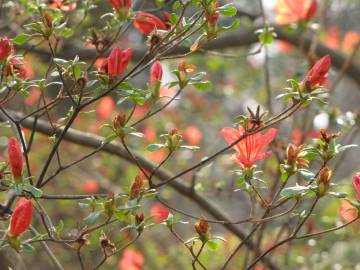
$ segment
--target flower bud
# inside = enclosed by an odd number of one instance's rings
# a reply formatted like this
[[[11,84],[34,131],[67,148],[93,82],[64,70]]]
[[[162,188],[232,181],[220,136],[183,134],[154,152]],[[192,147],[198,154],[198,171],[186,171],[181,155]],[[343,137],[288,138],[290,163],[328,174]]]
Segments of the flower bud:
[[[114,245],[109,239],[108,239],[106,235],[101,235],[99,239],[100,245],[103,249],[108,249],[112,251],[113,253],[116,249],[115,243]]]
[[[16,182],[21,182],[22,178],[22,173],[24,162],[23,155],[20,144],[16,138],[14,137],[13,137],[9,139],[8,146],[8,151],[9,161],[12,173]]]
[[[161,65],[160,61],[157,61],[151,66],[150,71],[150,81],[151,85],[154,85],[157,81],[161,81],[163,73],[162,65]]]
[[[323,196],[327,190],[329,186],[331,177],[332,177],[332,172],[330,168],[329,167],[325,167],[321,169],[318,176],[318,183],[319,187],[318,194],[319,196]]]
[[[48,12],[44,12],[43,17],[46,23],[46,25],[50,30],[53,26],[52,17],[50,13]]]
[[[131,187],[130,192],[130,200],[137,198],[139,198],[140,194],[145,190],[146,184],[146,180],[143,174],[142,173],[138,173],[136,177],[135,176],[135,180]]]
[[[326,55],[316,62],[312,68],[309,71],[306,76],[304,81],[305,81],[306,88],[312,90],[316,88],[325,84],[327,79],[328,72],[331,66],[331,59],[330,55]]]
[[[170,130],[168,134],[168,147],[170,151],[174,151],[180,144],[182,140],[182,135],[180,135],[178,129],[174,128],[175,129]]]
[[[0,39],[0,61],[1,61],[8,57],[11,53],[13,49],[13,46],[7,37],[5,37]]]
[[[141,224],[144,220],[144,213],[139,213],[141,214],[136,214],[135,216],[135,220],[137,225]]]
[[[120,128],[125,126],[126,122],[126,116],[124,112],[119,112],[117,116],[115,118],[114,116],[113,122],[113,126],[115,130],[121,129]]]
[[[286,164],[292,167],[292,171],[294,172],[297,170],[297,166],[308,167],[309,163],[309,161],[305,159],[300,156],[302,149],[303,151],[304,145],[297,146],[290,144],[289,144],[286,150],[287,158],[285,161]]]
[[[355,189],[356,194],[356,198],[359,202],[360,200],[360,172],[357,172],[353,177],[353,185]]]
[[[32,204],[31,200],[28,200],[24,198],[20,199],[15,208],[11,217],[10,223],[10,227],[8,233],[9,238],[17,237],[27,230],[30,225],[32,221],[33,204]]]
[[[209,227],[208,223],[204,217],[202,216],[199,221],[199,222],[194,225],[194,227],[196,231],[200,237],[200,238],[203,242],[207,240],[209,237]]]
[[[106,71],[110,78],[116,78],[123,74],[131,59],[132,54],[132,50],[133,49],[129,48],[123,51],[120,47],[115,47],[111,52],[108,58],[107,57],[106,65],[105,67],[105,63],[101,68],[102,71]]]

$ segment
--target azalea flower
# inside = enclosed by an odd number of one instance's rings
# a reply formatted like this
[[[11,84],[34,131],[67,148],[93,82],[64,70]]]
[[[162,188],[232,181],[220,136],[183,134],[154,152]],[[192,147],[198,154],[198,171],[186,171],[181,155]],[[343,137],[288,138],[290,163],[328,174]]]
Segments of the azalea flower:
[[[111,116],[115,110],[115,106],[116,107],[114,100],[109,96],[105,96],[107,97],[102,98],[97,108],[97,114],[101,119],[105,119]]]
[[[140,13],[136,14],[135,19],[133,22],[134,27],[141,32],[146,35],[148,35],[156,29],[157,30],[166,30],[167,28],[166,26],[159,18],[152,14],[144,12],[138,12]]]
[[[360,172],[357,172],[353,177],[353,185],[356,192],[356,199],[360,201]]]
[[[119,260],[118,267],[119,270],[141,270],[143,266],[144,262],[144,258],[143,254],[130,248],[126,248],[123,253],[121,259]]]
[[[264,135],[259,132],[255,133],[256,134],[249,135],[233,146],[236,153],[234,157],[235,162],[239,163],[245,168],[250,168],[257,161],[265,159],[271,155],[272,151],[263,152],[266,147],[273,141],[277,133],[277,129],[271,127]],[[243,127],[241,127],[237,130],[233,128],[226,127],[221,130],[221,134],[227,142],[228,144],[232,144],[242,136],[244,135],[245,131]]]
[[[304,21],[308,21],[315,16],[317,8],[317,0],[278,0],[275,5],[276,19],[277,24],[289,24],[297,22],[302,20]]]
[[[202,139],[203,135],[201,131],[198,127],[194,126],[188,126],[185,130],[183,136],[186,141],[190,144],[192,145],[196,145],[200,144],[200,143]]]
[[[339,214],[342,219],[346,222],[349,222],[356,218],[358,216],[358,212],[356,208],[347,201],[342,201],[339,210]]]
[[[166,207],[161,204],[161,203],[157,203],[153,205],[150,210],[151,214],[152,215],[155,222],[162,222],[166,219],[167,219],[170,212],[170,210]]]

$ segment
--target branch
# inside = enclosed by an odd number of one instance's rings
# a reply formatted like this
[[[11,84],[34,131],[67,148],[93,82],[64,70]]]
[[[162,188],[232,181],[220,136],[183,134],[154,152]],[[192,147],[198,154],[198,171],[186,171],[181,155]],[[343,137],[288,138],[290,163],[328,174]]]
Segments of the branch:
[[[205,50],[221,50],[229,48],[234,48],[248,46],[258,42],[258,38],[254,32],[261,27],[257,26],[246,30],[238,30],[222,34],[219,38],[203,43],[201,48]],[[66,44],[61,48],[59,48],[58,57],[68,59],[72,59],[77,55],[83,60],[92,59],[97,52],[93,49],[74,46],[74,44]],[[312,41],[312,35],[306,35],[302,40],[298,34],[290,34],[285,32],[280,26],[274,25],[274,28],[279,40],[286,41],[297,47],[301,46],[306,51],[310,48]],[[315,49],[315,53],[320,57],[328,54],[332,57],[333,66],[339,70],[347,63],[347,56],[337,51],[328,48],[325,44],[319,43]],[[356,83],[360,85],[360,67],[356,62],[350,63],[345,72],[347,76],[353,79]],[[137,61],[143,57],[148,49],[146,46],[133,46],[133,61]],[[49,52],[39,48],[33,48],[29,45],[19,47],[22,49],[27,50],[40,55],[47,59],[50,57]],[[179,47],[175,47],[169,51],[166,55],[181,55],[189,52],[189,48]],[[104,53],[104,58],[109,52]]]
[[[179,181],[173,181],[168,184],[181,194],[191,200],[218,220],[230,221],[229,217],[225,214],[223,210],[207,200],[204,196],[197,194],[192,191],[191,187],[184,184],[184,180],[179,179]],[[103,137],[69,128],[64,136],[64,140],[80,145],[92,148],[98,148],[106,140]],[[105,145],[102,149],[102,151],[115,155],[131,163],[135,163],[133,159],[120,144],[111,143]],[[42,120],[37,120],[37,124],[35,127],[36,131],[48,135],[53,135],[53,131],[50,125],[46,122]],[[134,151],[133,154],[144,169],[151,171],[157,166]],[[244,231],[233,224],[224,224],[225,227],[241,239],[245,239],[246,235]],[[163,180],[169,179],[173,177],[171,173],[161,168],[160,168],[154,174],[158,179]],[[267,265],[270,270],[280,270],[280,267],[278,266],[268,258],[262,258],[263,263]],[[30,129],[34,128],[33,123],[34,119],[30,117],[21,122],[23,126]],[[260,250],[253,242],[248,240],[245,244],[257,254],[260,254]],[[11,114],[19,117],[23,116],[21,114],[12,112]],[[58,128],[56,132],[58,133],[62,132],[62,128]],[[5,121],[7,120],[0,117],[1,120]]]

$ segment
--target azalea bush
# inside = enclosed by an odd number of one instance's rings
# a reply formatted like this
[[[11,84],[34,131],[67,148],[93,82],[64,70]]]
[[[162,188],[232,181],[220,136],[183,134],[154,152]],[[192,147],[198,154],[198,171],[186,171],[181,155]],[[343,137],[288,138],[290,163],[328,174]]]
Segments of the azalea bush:
[[[360,202],[360,171],[357,145],[360,122],[359,93],[360,77],[358,25],[341,21],[338,14],[357,17],[360,5],[354,1],[281,0],[271,1],[161,0],[147,1],[125,0],[43,0],[6,1],[0,3],[0,92],[1,146],[0,181],[0,269],[113,269],[126,270],[159,269],[357,269],[360,265],[357,249]]]

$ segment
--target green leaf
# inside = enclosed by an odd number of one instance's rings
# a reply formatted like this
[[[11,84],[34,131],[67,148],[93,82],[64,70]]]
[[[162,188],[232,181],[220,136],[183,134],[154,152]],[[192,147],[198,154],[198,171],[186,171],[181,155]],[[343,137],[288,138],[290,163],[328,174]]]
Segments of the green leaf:
[[[54,232],[57,237],[60,237],[62,230],[63,232],[64,227],[64,223],[61,219],[59,223],[56,227],[55,226]]]
[[[153,152],[157,150],[165,147],[165,145],[163,144],[151,144],[147,146],[147,150],[151,152]]]
[[[68,38],[72,36],[74,33],[75,32],[71,29],[66,27],[64,27],[61,32],[61,34],[64,38]]]
[[[110,134],[112,135],[108,135],[105,139],[106,142],[110,142],[116,139],[117,137],[117,135],[115,134]]]
[[[213,251],[218,249],[219,245],[216,241],[212,240],[208,240],[206,243],[207,247],[211,250],[213,250]]]
[[[24,252],[31,253],[35,251],[35,248],[29,243],[24,243],[20,245],[22,246],[21,247]]]
[[[172,8],[174,11],[180,8],[181,6],[181,5],[180,1],[175,1],[172,6]]]
[[[236,15],[237,14],[237,10],[236,7],[230,4],[231,5],[225,5],[219,8],[220,12],[222,15],[232,17]]]
[[[286,188],[282,190],[280,194],[282,197],[289,198],[300,196],[301,196],[307,193],[310,189],[310,188],[306,186],[301,186],[297,185],[295,186]]]
[[[32,38],[32,35],[24,34],[26,33],[22,33],[18,35],[13,39],[14,43],[18,44],[16,45],[21,45],[23,44]]]
[[[89,225],[93,224],[95,222],[102,212],[103,211],[95,211],[91,213],[90,214],[90,215],[86,217],[83,221],[84,221],[84,224]]]
[[[191,83],[193,86],[199,90],[206,90],[210,89],[211,85],[211,82],[209,81],[206,81],[202,82],[195,82]]]
[[[313,179],[314,179],[315,175],[314,173],[306,169],[299,169],[298,171],[304,179],[304,180],[309,181]]]
[[[346,192],[328,192],[328,194],[337,198],[342,199],[347,197],[348,195],[348,193]]]
[[[29,184],[24,184],[23,186],[23,190],[27,191],[32,194],[35,198],[40,198],[43,194],[42,190],[39,189]]]

